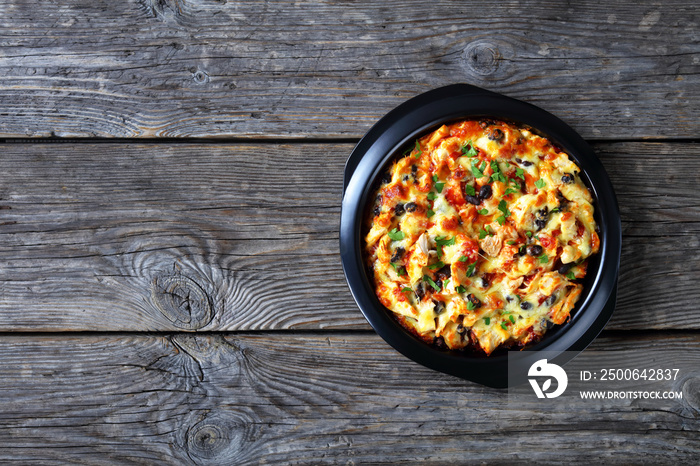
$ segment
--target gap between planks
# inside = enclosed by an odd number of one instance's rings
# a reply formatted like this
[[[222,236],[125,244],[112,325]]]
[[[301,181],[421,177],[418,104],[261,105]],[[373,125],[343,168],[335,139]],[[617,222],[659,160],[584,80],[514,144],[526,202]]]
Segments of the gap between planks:
[[[267,145],[284,144],[357,144],[362,139],[351,137],[347,138],[341,137],[336,138],[328,137],[272,137],[268,138],[258,136],[254,137],[233,137],[167,138],[34,138],[0,138],[0,144],[118,144],[161,145],[184,144],[202,145],[261,144]],[[700,138],[675,138],[653,137],[623,138],[591,138],[584,139],[591,144],[639,143],[700,144]]]
[[[157,336],[168,337],[177,335],[198,337],[217,336],[240,336],[240,337],[269,334],[278,334],[286,336],[368,336],[375,335],[379,338],[375,331],[370,329],[248,329],[240,331],[228,330],[213,330],[192,332],[180,331],[152,331],[96,330],[77,331],[73,330],[59,331],[0,331],[0,338],[23,337],[70,337],[119,336]],[[604,330],[595,338],[637,338],[666,336],[687,336],[700,335],[700,329],[691,328],[689,329],[636,329],[624,330],[618,329]]]

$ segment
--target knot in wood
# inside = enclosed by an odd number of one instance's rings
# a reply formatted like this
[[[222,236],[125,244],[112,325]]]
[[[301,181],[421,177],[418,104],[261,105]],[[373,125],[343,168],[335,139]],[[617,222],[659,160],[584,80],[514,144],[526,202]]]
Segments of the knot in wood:
[[[158,310],[178,328],[189,330],[199,329],[210,323],[213,317],[213,308],[210,298],[200,285],[188,277],[178,274],[157,276],[153,281],[152,288],[153,300]]]
[[[252,439],[249,422],[246,422],[237,415],[232,416],[227,414],[219,415],[214,414],[189,428],[187,432],[186,447],[188,456],[197,464],[218,464],[237,464],[245,455],[246,447]]]
[[[204,84],[210,81],[209,75],[204,71],[200,69],[197,69],[193,74],[193,79],[195,83],[200,84]]]
[[[187,448],[191,457],[202,459],[211,459],[215,458],[228,448],[230,441],[228,437],[228,433],[223,430],[220,426],[213,424],[205,423],[193,427],[188,436],[188,441]]]
[[[684,383],[682,388],[683,398],[687,404],[695,410],[695,411],[700,413],[700,377],[696,376],[688,379]]]
[[[469,68],[476,73],[480,75],[485,76],[495,73],[498,69],[502,56],[499,49],[496,45],[486,41],[477,41],[470,44],[464,52],[464,58]]]
[[[223,5],[227,4],[226,0],[203,1],[199,0],[141,0],[143,4],[154,17],[172,26],[189,27],[199,27],[206,16],[221,13]]]

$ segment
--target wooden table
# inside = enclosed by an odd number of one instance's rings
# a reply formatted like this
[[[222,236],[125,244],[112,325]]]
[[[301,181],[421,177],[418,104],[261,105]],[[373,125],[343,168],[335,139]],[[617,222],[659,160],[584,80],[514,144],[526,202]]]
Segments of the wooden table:
[[[0,2],[0,317],[0,460],[20,464],[220,464],[576,462],[697,464],[700,453],[700,377],[686,382],[683,402],[675,410],[617,410],[541,412],[536,406],[508,407],[504,393],[426,369],[398,354],[373,332],[351,299],[339,261],[338,231],[343,165],[355,143],[386,112],[416,94],[450,83],[466,82],[538,105],[565,120],[591,143],[610,175],[619,199],[624,234],[618,304],[613,319],[590,349],[649,348],[669,357],[700,346],[700,117],[700,6],[693,0],[614,2],[453,2],[447,1],[289,2],[205,0],[49,1],[10,0]]]

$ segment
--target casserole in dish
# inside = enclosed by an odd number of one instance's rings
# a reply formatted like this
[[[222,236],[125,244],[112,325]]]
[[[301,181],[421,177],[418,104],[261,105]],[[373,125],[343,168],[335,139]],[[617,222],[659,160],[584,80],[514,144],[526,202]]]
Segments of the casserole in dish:
[[[493,122],[488,125],[505,133],[513,129],[550,142],[557,152],[566,153],[577,170],[576,179],[590,196],[596,230],[588,231],[595,234],[598,253],[589,258],[585,275],[570,281],[580,288],[576,304],[563,319],[551,320],[558,325],[523,343],[524,350],[511,355],[511,361],[516,360],[524,366],[537,360],[539,350],[570,353],[582,350],[597,336],[609,319],[614,309],[621,244],[621,226],[615,195],[604,169],[591,149],[577,133],[556,117],[532,105],[468,85],[459,84],[433,90],[409,100],[392,111],[375,124],[356,146],[346,164],[340,230],[341,257],[346,278],[354,298],[367,320],[382,338],[404,355],[428,367],[469,380],[494,387],[508,386],[508,348],[488,345],[488,351],[465,351],[458,346],[428,344],[417,332],[410,332],[378,298],[374,274],[368,263],[366,214],[376,209],[376,191],[382,184],[382,178],[406,152],[409,157],[422,150],[421,142],[441,128],[454,128],[465,122]],[[472,164],[467,160],[467,167],[472,177],[474,189],[511,179],[522,180],[521,195],[532,194],[527,192],[525,172],[522,163],[487,165],[476,162],[477,173],[471,171]],[[496,219],[512,211],[506,204],[498,208],[504,192],[498,204],[477,207]],[[527,239],[519,235],[512,246],[528,246]],[[528,182],[553,183],[552,178],[539,178]],[[441,240],[445,248],[453,238],[442,235]],[[394,226],[389,230],[397,239],[401,230]],[[434,181],[430,175],[432,192],[436,184],[448,181]],[[507,323],[500,313],[497,324]],[[438,246],[433,237],[429,248]],[[478,255],[486,253],[480,244]],[[475,143],[477,154],[482,147]],[[561,251],[557,260],[563,263]],[[553,260],[550,266],[560,265]],[[459,218],[463,222],[472,220]]]

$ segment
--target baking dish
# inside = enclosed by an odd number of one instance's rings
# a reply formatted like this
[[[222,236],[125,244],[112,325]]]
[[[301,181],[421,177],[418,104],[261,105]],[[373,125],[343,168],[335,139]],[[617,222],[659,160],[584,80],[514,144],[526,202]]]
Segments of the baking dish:
[[[523,381],[508,379],[508,362],[528,367],[540,358],[540,352],[546,350],[548,355],[559,354],[569,359],[589,345],[601,331],[612,314],[615,304],[621,245],[621,224],[615,193],[603,167],[588,144],[571,128],[555,116],[533,105],[466,84],[457,84],[432,90],[417,96],[400,105],[377,122],[357,144],[346,163],[340,227],[340,249],[344,272],[353,297],[368,322],[385,341],[405,356],[427,367],[487,386],[503,388]],[[589,260],[588,272],[584,282],[584,291],[568,322],[550,329],[539,342],[522,350],[499,350],[487,356],[469,352],[442,350],[427,344],[407,332],[378,300],[369,279],[363,257],[362,227],[369,197],[377,179],[390,161],[410,142],[444,124],[469,118],[491,118],[505,120],[527,127],[547,137],[573,157],[582,171],[580,175],[594,197],[595,217],[601,242],[600,252]],[[559,357],[558,364],[567,362]]]

